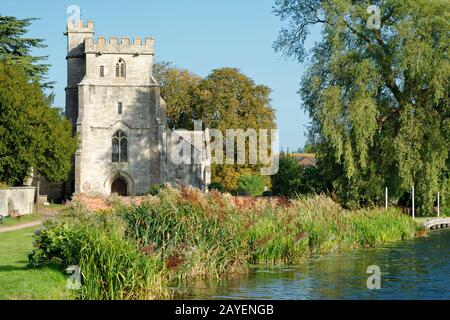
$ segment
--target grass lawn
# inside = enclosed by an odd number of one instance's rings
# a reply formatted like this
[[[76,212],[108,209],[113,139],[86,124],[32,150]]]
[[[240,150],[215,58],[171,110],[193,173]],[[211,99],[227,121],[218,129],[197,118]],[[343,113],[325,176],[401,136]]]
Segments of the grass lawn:
[[[60,270],[55,267],[47,267],[39,269],[27,268],[28,256],[32,249],[32,236],[37,227],[33,227],[11,232],[0,233],[0,300],[5,299],[71,299],[70,291],[66,289],[66,275]]]
[[[4,219],[0,225],[0,229],[3,227],[8,227],[13,226],[19,224],[35,221],[39,220],[43,218],[42,215],[38,214],[27,214],[29,215],[25,215],[15,218],[9,216],[5,218]]]
[[[64,204],[62,204],[50,203],[49,205],[45,205],[41,204],[39,205],[39,209],[52,209],[56,211],[60,211],[66,209],[67,209],[68,206]]]

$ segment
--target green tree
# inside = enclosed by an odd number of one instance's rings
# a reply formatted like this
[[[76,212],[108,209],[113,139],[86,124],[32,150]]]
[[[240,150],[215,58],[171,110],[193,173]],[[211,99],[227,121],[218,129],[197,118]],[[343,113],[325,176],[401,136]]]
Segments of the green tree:
[[[302,169],[296,159],[288,154],[282,153],[279,160],[279,170],[275,175],[271,176],[272,190],[272,194],[279,196],[281,195],[289,197],[293,197],[303,192],[302,188],[304,184],[304,181],[302,173]]]
[[[33,81],[37,81],[45,88],[50,88],[54,84],[51,82],[46,82],[46,76],[50,66],[42,62],[47,59],[47,56],[32,56],[30,51],[36,48],[45,48],[45,46],[42,39],[29,38],[23,36],[28,32],[28,28],[35,19],[30,18],[26,19],[20,19],[10,16],[4,16],[0,15],[0,60],[5,61],[10,64],[17,66],[24,70],[29,78]]]
[[[327,1],[300,0],[276,0],[274,11],[281,19],[290,21],[289,25],[281,31],[274,48],[303,61],[306,56],[305,40],[314,25],[322,25],[322,40],[315,45],[310,67],[303,79],[300,91],[304,105],[312,120],[311,133],[319,137],[321,157],[333,179],[333,186],[340,199],[348,206],[357,206],[363,203],[376,202],[382,198],[384,187],[388,186],[392,196],[402,197],[415,185],[419,212],[425,215],[431,213],[441,175],[447,170],[446,161],[450,145],[450,126],[449,83],[450,67],[448,52],[450,22],[448,0],[433,0],[401,1],[396,0],[374,1],[331,0]],[[379,5],[381,29],[369,27],[367,23],[373,13],[368,12],[369,5]]]
[[[240,193],[244,193],[247,195],[253,196],[253,197],[262,195],[263,194],[265,185],[263,177],[259,175],[244,175],[239,177],[237,191]]]
[[[255,129],[258,133],[258,129],[275,129],[274,112],[270,104],[271,101],[270,96],[271,91],[269,87],[262,85],[258,85],[250,78],[234,68],[222,68],[214,70],[204,79],[199,84],[194,93],[194,98],[195,118],[201,120],[205,127],[221,130],[224,138],[224,149],[225,151],[226,133],[226,129]],[[228,192],[236,190],[239,177],[248,174],[259,174],[260,165],[249,165],[249,158],[247,154],[246,159],[246,164],[238,165],[234,165],[226,164],[222,165],[212,164],[212,177],[213,181],[222,184]],[[266,183],[270,184],[270,178],[265,178]],[[246,150],[250,150],[247,146]]]
[[[320,162],[318,167],[302,167],[299,163],[297,159],[288,153],[280,153],[279,169],[278,172],[274,175],[271,178],[272,191],[274,195],[280,195],[292,198],[302,194],[317,194],[328,191],[329,189],[325,183]]]
[[[10,185],[20,185],[29,173],[30,167],[45,175],[49,181],[61,181],[65,179],[71,167],[71,159],[77,147],[77,140],[72,135],[71,124],[61,116],[58,110],[49,106],[49,103],[37,81],[32,81],[23,69],[0,60],[0,180]]]
[[[195,107],[193,104],[193,93],[202,78],[184,69],[175,68],[170,62],[163,62],[154,64],[153,73],[155,80],[161,85],[161,95],[166,102],[167,114],[167,123],[169,128],[176,129],[182,128],[187,129],[192,129],[193,125],[193,119],[195,119]]]
[[[168,126],[173,129],[184,128],[189,130],[193,129],[194,120],[199,120],[203,122],[205,128],[218,129],[222,131],[224,138],[228,129],[275,129],[274,112],[270,105],[270,87],[255,84],[253,80],[236,69],[232,68],[215,69],[204,79],[186,70],[177,68],[170,63],[162,62],[155,65],[153,72],[155,78],[161,86],[161,94],[167,105],[167,118]],[[250,165],[214,165],[212,167],[212,179],[223,186],[228,191],[236,192],[238,179],[241,175],[259,172],[260,166]],[[270,178],[264,178],[265,182],[270,185]],[[225,137],[224,139],[224,153],[225,151]]]

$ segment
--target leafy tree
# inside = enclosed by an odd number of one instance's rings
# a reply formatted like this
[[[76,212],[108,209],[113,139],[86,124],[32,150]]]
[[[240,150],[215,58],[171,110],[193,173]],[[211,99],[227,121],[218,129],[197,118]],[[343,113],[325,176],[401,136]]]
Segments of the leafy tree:
[[[274,112],[270,105],[270,88],[263,85],[258,85],[250,78],[242,73],[238,69],[230,68],[223,68],[214,70],[204,79],[199,84],[194,93],[195,118],[203,121],[204,127],[217,129],[222,132],[224,139],[224,150],[225,152],[226,132],[227,129],[255,129],[258,133],[258,129],[275,129]],[[246,164],[240,165],[236,165],[225,164],[223,165],[213,164],[211,169],[212,173],[213,181],[221,183],[227,191],[232,191],[236,190],[239,177],[246,174],[259,174],[260,165],[249,165],[249,158],[247,154],[246,159]],[[265,178],[266,183],[270,184],[270,177]]]
[[[306,153],[312,153],[316,152],[316,149],[314,145],[310,143],[306,143],[303,149],[303,152]]]
[[[302,192],[302,187],[304,184],[304,180],[302,174],[302,169],[297,160],[293,157],[285,153],[280,154],[279,166],[279,170],[275,175],[271,176],[272,188],[272,193],[275,195],[281,195],[289,197],[293,197]]]
[[[154,64],[153,74],[155,78],[161,86],[161,95],[166,102],[167,112],[167,123],[169,128],[176,129],[183,128],[188,129],[192,129],[195,109],[193,105],[193,93],[202,78],[186,70],[174,67],[171,63],[164,62]]]
[[[199,120],[203,122],[205,128],[218,129],[222,131],[224,139],[224,153],[225,155],[226,129],[232,129],[275,129],[274,112],[270,105],[270,87],[255,84],[253,80],[236,69],[230,68],[215,69],[204,79],[188,71],[174,67],[171,63],[163,62],[155,65],[153,72],[156,80],[161,84],[161,94],[167,105],[168,126],[175,129],[182,128],[193,130],[193,120]],[[250,165],[212,165],[212,181],[219,183],[228,191],[236,191],[239,176],[259,172],[260,166]],[[270,178],[266,177],[265,182],[270,185]]]
[[[326,185],[323,176],[321,167],[302,167],[299,163],[297,159],[288,153],[280,153],[279,169],[278,172],[271,177],[272,191],[274,195],[282,195],[291,198],[301,194],[309,194],[326,192],[329,190]]]
[[[45,88],[50,88],[54,84],[51,82],[46,82],[46,75],[49,69],[49,65],[41,62],[47,60],[46,56],[31,56],[31,50],[35,48],[45,48],[45,46],[42,39],[38,39],[23,37],[27,32],[28,28],[35,19],[20,19],[10,16],[0,16],[0,60],[5,61],[10,64],[17,66],[24,70],[29,78],[33,81],[37,81]]]
[[[29,173],[31,167],[43,174],[50,181],[61,181],[65,179],[71,167],[71,159],[77,147],[77,139],[72,137],[71,124],[61,116],[58,110],[49,106],[49,101],[44,95],[37,81],[31,81],[26,72],[19,67],[0,60],[0,180],[9,185],[20,185]]]
[[[448,168],[446,162],[450,145],[450,124],[449,83],[450,67],[448,52],[450,22],[447,0],[435,0],[400,1],[396,0],[371,1],[331,0],[324,1],[302,0],[277,0],[273,11],[283,20],[290,20],[289,25],[281,30],[275,48],[302,61],[306,58],[305,40],[314,25],[322,25],[322,40],[315,45],[309,70],[304,77],[300,91],[306,109],[312,119],[311,134],[319,137],[321,157],[333,179],[333,187],[343,203],[350,207],[377,201],[382,198],[384,187],[389,186],[391,196],[401,197],[415,185],[419,213],[430,214],[441,176]],[[368,28],[367,22],[373,14],[368,12],[368,6],[374,4],[381,8],[381,29]]]
[[[262,195],[263,194],[265,185],[263,177],[260,175],[244,175],[239,177],[238,182],[238,186],[237,191],[240,193],[244,193],[247,195],[253,196],[253,197]]]

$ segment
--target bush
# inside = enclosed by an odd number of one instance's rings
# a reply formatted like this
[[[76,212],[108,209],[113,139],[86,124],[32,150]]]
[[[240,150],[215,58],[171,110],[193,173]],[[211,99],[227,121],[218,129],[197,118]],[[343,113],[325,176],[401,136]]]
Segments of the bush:
[[[149,190],[149,194],[153,196],[155,196],[159,194],[161,190],[164,186],[163,184],[155,184],[151,186]]]
[[[35,266],[50,263],[57,263],[63,268],[73,265],[79,265],[82,276],[82,286],[78,293],[78,297],[82,299],[98,299],[102,300],[121,299],[147,299],[162,296],[162,279],[159,275],[162,269],[162,265],[156,257],[146,256],[139,251],[135,243],[125,238],[125,228],[121,219],[116,216],[89,214],[85,216],[73,216],[54,222],[50,222],[39,232],[35,236],[35,250],[29,256],[30,264]]]
[[[208,189],[211,190],[215,190],[220,192],[224,192],[225,190],[224,186],[221,183],[217,182],[213,182],[209,185]]]
[[[275,175],[271,176],[272,186],[272,190],[275,195],[282,195],[288,197],[294,197],[303,192],[302,188],[304,184],[304,181],[302,173],[302,169],[298,162],[295,158],[288,155],[282,154],[279,161],[279,170]]]
[[[237,188],[238,193],[244,193],[245,195],[249,195],[254,197],[262,195],[265,190],[264,189],[265,186],[264,181],[262,177],[258,175],[245,175],[240,177],[239,176],[238,183],[238,190]]]
[[[316,194],[323,193],[326,189],[320,168],[314,167],[307,167],[303,168],[298,162],[296,158],[288,154],[282,153],[279,160],[279,169],[277,173],[271,176],[272,190],[274,195],[285,196],[291,198],[295,198],[299,195],[304,194]]]

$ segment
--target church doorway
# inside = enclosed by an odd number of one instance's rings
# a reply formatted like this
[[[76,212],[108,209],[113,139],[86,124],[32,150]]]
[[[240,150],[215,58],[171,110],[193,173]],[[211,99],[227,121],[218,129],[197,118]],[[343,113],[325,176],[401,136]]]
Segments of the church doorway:
[[[120,196],[127,196],[128,194],[127,189],[127,185],[125,181],[121,178],[118,178],[112,183],[111,188],[111,194],[116,194]]]

